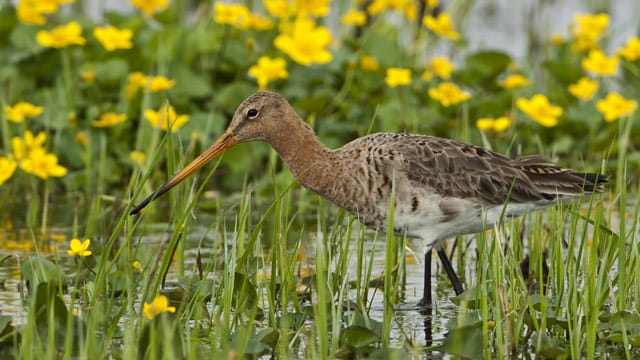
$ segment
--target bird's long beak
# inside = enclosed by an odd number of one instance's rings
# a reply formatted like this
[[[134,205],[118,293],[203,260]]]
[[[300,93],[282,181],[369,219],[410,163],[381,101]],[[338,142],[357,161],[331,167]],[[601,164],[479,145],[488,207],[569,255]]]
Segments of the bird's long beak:
[[[227,130],[224,134],[217,139],[213,144],[183,169],[177,173],[169,180],[164,184],[155,192],[146,198],[131,210],[130,215],[134,215],[141,211],[144,207],[152,201],[168,191],[187,177],[194,172],[219,155],[229,148],[236,144],[237,140],[235,136],[231,131]]]

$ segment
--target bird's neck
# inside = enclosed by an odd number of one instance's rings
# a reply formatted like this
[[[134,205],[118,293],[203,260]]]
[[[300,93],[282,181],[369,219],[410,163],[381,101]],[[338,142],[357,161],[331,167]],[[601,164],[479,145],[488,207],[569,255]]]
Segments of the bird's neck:
[[[273,147],[286,164],[292,173],[301,184],[305,187],[316,192],[322,193],[330,174],[332,159],[332,151],[322,144],[316,136],[311,128],[305,123],[301,123],[299,126],[288,129],[287,134],[281,134],[281,137],[270,142]]]

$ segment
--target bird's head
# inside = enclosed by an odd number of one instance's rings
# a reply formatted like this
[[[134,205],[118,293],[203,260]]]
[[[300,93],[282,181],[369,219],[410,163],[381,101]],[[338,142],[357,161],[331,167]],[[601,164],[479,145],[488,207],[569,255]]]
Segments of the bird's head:
[[[129,213],[132,215],[136,214],[150,202],[165,193],[207,163],[221,154],[226,150],[239,143],[260,140],[273,143],[286,136],[288,128],[293,125],[286,122],[300,121],[286,99],[275,93],[267,92],[257,92],[246,99],[237,109],[229,125],[222,135],[208,148],[195,159],[176,174],[156,191],[141,202]]]

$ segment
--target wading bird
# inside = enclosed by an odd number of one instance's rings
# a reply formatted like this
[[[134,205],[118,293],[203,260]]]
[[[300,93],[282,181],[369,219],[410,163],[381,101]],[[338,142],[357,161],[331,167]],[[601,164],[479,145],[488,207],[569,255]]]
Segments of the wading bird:
[[[509,219],[582,195],[602,191],[605,180],[603,176],[593,173],[583,173],[554,166],[540,156],[527,156],[513,159],[487,149],[457,141],[429,136],[398,133],[377,133],[356,139],[338,149],[329,149],[320,142],[309,125],[298,116],[286,99],[275,93],[259,92],[248,97],[237,109],[227,129],[217,141],[132,210],[131,215],[136,214],[151,201],[160,196],[215,157],[236,144],[253,141],[264,141],[271,145],[287,165],[300,184],[354,215],[367,226],[379,230],[386,229],[391,196],[395,191],[394,230],[397,234],[421,239],[426,247],[424,295],[418,306],[431,309],[431,251],[435,249],[457,294],[462,293],[463,288],[442,246],[443,240],[460,235],[480,232],[504,218]]]

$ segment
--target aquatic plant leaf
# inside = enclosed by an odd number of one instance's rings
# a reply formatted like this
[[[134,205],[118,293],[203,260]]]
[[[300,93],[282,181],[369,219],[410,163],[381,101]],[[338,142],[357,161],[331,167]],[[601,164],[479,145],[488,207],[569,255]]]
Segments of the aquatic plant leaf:
[[[97,63],[95,72],[96,80],[100,82],[100,84],[109,87],[116,87],[121,86],[122,79],[127,77],[129,70],[129,66],[127,62],[122,59],[114,58],[101,62]]]
[[[531,339],[534,344],[539,342],[539,347],[536,352],[536,354],[545,358],[564,358],[568,355],[567,350],[560,342],[553,338],[543,333],[544,334],[538,334]]]
[[[370,359],[409,359],[411,358],[411,354],[405,350],[400,348],[381,348],[383,349],[378,349],[370,353],[367,358]]]
[[[257,332],[256,336],[259,340],[262,343],[272,348],[276,346],[279,336],[279,331],[276,329],[271,327],[267,327],[267,328],[261,330]]]
[[[380,337],[376,333],[366,327],[354,325],[346,328],[341,331],[340,336],[340,343],[347,346],[351,348],[358,349],[368,346],[380,341]]]
[[[461,294],[450,298],[453,303],[459,306],[464,303],[466,308],[473,309],[478,309],[480,305],[479,299],[480,295],[477,287],[472,287],[467,289]],[[493,296],[490,290],[487,295],[488,298],[492,298]]]
[[[486,89],[498,89],[497,76],[504,72],[512,61],[511,57],[506,53],[498,51],[479,51],[469,55],[465,60],[465,66],[456,71],[455,76],[462,83],[466,85],[480,86]]]
[[[236,271],[234,281],[234,290],[235,308],[240,311],[249,310],[256,306],[257,306],[258,298],[256,290],[256,287],[247,276],[239,272]]]
[[[345,314],[344,322],[351,321],[351,324],[354,325],[364,327],[374,332],[377,336],[382,337],[382,324],[381,322],[371,318],[366,315],[359,312],[360,311],[356,311],[352,314]]]
[[[557,61],[547,61],[543,62],[543,67],[547,72],[551,76],[561,83],[567,85],[577,82],[583,75],[584,77],[584,72],[581,67],[577,67],[573,62],[559,60]]]
[[[443,345],[444,351],[448,354],[459,356],[463,358],[476,359],[483,358],[483,335],[481,326],[466,326],[450,330],[445,339]]]
[[[619,344],[625,344],[625,337],[620,333],[615,333],[605,337],[605,341],[606,341]],[[640,345],[640,334],[636,334],[638,335],[627,335],[626,340],[627,344],[631,345],[634,347],[639,347]]]
[[[61,286],[65,276],[59,266],[48,260],[40,257],[33,257],[25,260],[21,265],[22,276],[28,284],[28,288],[36,288],[41,283],[51,283],[54,287]]]

